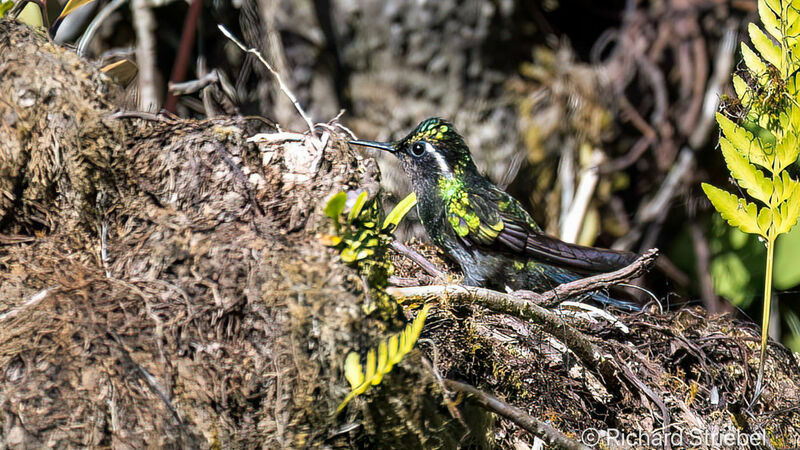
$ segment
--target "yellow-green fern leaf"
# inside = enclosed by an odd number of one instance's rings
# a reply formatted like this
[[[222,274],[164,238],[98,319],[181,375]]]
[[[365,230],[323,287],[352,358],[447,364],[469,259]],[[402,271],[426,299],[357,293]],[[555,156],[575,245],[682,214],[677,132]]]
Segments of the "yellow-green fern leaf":
[[[781,32],[781,26],[779,21],[779,17],[781,14],[781,9],[780,0],[772,0],[768,1],[762,0],[757,1],[759,16],[764,27],[767,32],[779,41],[783,38],[783,34]]]
[[[764,147],[768,147],[768,143],[763,143],[761,139],[754,136],[753,133],[738,125],[720,113],[716,113],[717,121],[727,140],[748,160],[752,163],[759,165],[771,171],[773,167],[772,160],[774,156],[773,150],[770,149],[766,151]]]
[[[775,150],[775,172],[777,173],[783,170],[791,164],[795,162],[800,154],[800,143],[794,133],[786,133],[782,139],[777,144]],[[799,111],[800,111],[800,108],[792,108]]]
[[[782,70],[783,66],[781,47],[775,44],[758,26],[753,23],[750,23],[748,29],[751,41],[756,49],[760,54],[762,58],[777,68]]]
[[[736,150],[730,142],[724,138],[720,138],[720,146],[725,160],[730,172],[742,188],[746,189],[750,195],[766,204],[769,204],[773,191],[773,187],[772,182],[765,177],[763,172],[750,163],[740,152]]]
[[[390,227],[394,230],[402,219],[410,210],[410,209],[416,205],[416,194],[412,192],[397,204],[397,205],[389,214],[384,221],[382,229],[386,229]]]
[[[782,172],[780,176],[775,178],[774,185],[774,196],[773,200],[774,204],[780,204],[789,199],[794,195],[800,194],[797,189],[799,184],[800,184],[789,176],[788,172]]]
[[[332,196],[327,203],[324,209],[324,213],[329,217],[338,223],[338,216],[343,210],[346,204],[347,196],[345,192],[339,192]]]
[[[0,0],[0,18],[4,17],[7,11],[11,9],[14,6],[14,2],[11,0]]]
[[[738,197],[726,191],[706,183],[702,183],[702,187],[707,196],[715,208],[730,225],[738,228],[745,233],[756,234],[761,234],[761,230],[758,222],[758,213],[756,205]]]
[[[764,85],[766,81],[764,76],[767,72],[767,67],[764,61],[746,44],[742,42],[741,47],[742,57],[745,63],[745,64],[755,77],[760,85]]]
[[[735,92],[737,97],[744,107],[748,108],[753,96],[746,83],[739,75],[734,75],[732,79]]]
[[[764,207],[759,210],[757,218],[758,227],[762,236],[767,237],[769,234],[769,230],[773,220],[773,214],[771,208]]]
[[[350,352],[347,356],[344,369],[345,369],[345,376],[350,384],[352,389],[355,389],[363,383],[363,369],[360,362],[360,356],[355,352]]]
[[[796,45],[797,41],[797,37],[800,32],[800,16],[794,8],[792,8],[789,15],[792,16],[786,21],[789,25],[786,29],[785,34],[785,38],[790,46]]]
[[[356,199],[352,208],[348,216],[348,221],[352,222],[355,218],[359,216],[368,198],[368,195],[366,191],[362,191]]]
[[[345,362],[345,375],[351,386],[351,390],[342,402],[337,408],[336,413],[340,412],[352,399],[365,392],[372,386],[380,384],[386,374],[410,352],[418,339],[422,330],[431,305],[427,303],[417,315],[413,322],[407,325],[403,331],[379,343],[377,353],[374,348],[369,350],[364,367],[362,367],[358,354],[354,352],[349,353]]]
[[[786,203],[781,204],[779,211],[776,215],[780,216],[780,224],[776,226],[778,234],[789,232],[796,223],[800,214],[800,193],[796,190],[794,194],[790,197]]]

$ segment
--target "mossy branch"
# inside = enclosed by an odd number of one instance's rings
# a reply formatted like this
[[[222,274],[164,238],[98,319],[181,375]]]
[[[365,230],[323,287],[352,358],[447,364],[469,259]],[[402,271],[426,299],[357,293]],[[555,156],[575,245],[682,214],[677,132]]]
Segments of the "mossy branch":
[[[513,295],[482,288],[458,285],[437,285],[433,286],[409,287],[404,288],[392,287],[387,288],[387,293],[399,301],[434,297],[445,300],[476,304],[498,313],[508,314],[538,324],[548,333],[562,341],[577,357],[584,366],[599,373],[602,377],[609,391],[618,394],[620,387],[616,366],[608,355],[606,355],[586,336],[572,327],[565,319],[529,300]]]

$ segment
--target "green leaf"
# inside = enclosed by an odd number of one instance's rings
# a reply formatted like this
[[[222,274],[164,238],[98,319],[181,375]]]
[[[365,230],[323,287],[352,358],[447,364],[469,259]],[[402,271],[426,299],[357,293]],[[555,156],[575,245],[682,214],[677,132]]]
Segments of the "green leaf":
[[[10,0],[4,0],[0,1],[0,18],[4,17],[6,12],[12,8],[13,8],[14,4],[14,2]]]
[[[770,149],[769,152],[765,151],[764,146],[761,139],[755,137],[753,133],[736,124],[722,114],[717,113],[716,117],[719,125],[725,136],[730,142],[746,159],[752,163],[757,164],[771,171],[773,167],[774,152]]]
[[[347,356],[344,367],[345,376],[351,386],[351,389],[355,389],[362,384],[364,375],[362,366],[360,362],[360,356],[355,352],[350,352]]]
[[[795,225],[800,215],[800,190],[796,186],[793,194],[789,197],[786,203],[781,204],[778,213],[780,216],[780,223],[776,230],[776,234],[788,233]]]
[[[782,203],[794,195],[800,195],[800,194],[797,190],[799,183],[791,178],[788,173],[789,172],[782,172],[780,177],[776,177],[774,184],[775,193],[774,198],[775,204],[780,204]]]
[[[789,132],[784,134],[783,138],[778,142],[775,148],[776,162],[775,172],[780,172],[796,161],[800,152],[800,143],[793,132]],[[799,110],[800,108],[794,108]]]
[[[787,19],[787,23],[790,25],[786,29],[785,35],[787,40],[790,41],[790,45],[796,44],[796,37],[800,31],[800,14],[792,14],[793,17]],[[792,8],[791,12],[795,12],[794,8]]]
[[[430,309],[432,305],[426,303],[412,323],[406,325],[405,329],[398,334],[392,335],[389,339],[383,340],[378,344],[377,357],[374,347],[368,351],[365,365],[362,368],[358,355],[352,352],[347,357],[345,363],[345,375],[351,386],[351,391],[337,408],[336,413],[340,412],[353,398],[363,393],[372,386],[380,384],[386,374],[410,352],[418,339]]]
[[[349,248],[345,248],[340,254],[340,257],[342,261],[349,264],[357,260],[357,255],[355,251],[351,248],[347,247]]]
[[[324,209],[324,213],[329,217],[338,223],[338,219],[346,204],[347,196],[345,192],[339,192],[331,197]]]
[[[762,58],[777,68],[781,70],[783,69],[783,65],[781,47],[773,42],[758,26],[751,22],[748,27],[749,34],[752,42],[757,51],[761,54]]]
[[[746,189],[750,195],[768,205],[773,192],[772,182],[765,177],[762,172],[753,165],[749,163],[745,157],[733,147],[733,145],[726,138],[720,138],[720,146],[727,165],[730,172],[742,188]]]
[[[787,125],[787,130],[796,134],[799,129],[800,131],[800,106],[793,103],[787,113],[789,120]],[[787,135],[786,131],[783,135]]]
[[[750,102],[752,99],[752,94],[747,85],[745,81],[738,75],[733,75],[732,80],[735,92],[737,97],[744,107],[748,107]]]
[[[744,43],[741,44],[742,57],[746,65],[756,78],[761,86],[765,85],[765,81],[762,76],[766,74],[767,70],[766,64],[764,62],[751,48]]]
[[[762,235],[757,219],[758,213],[756,205],[718,188],[706,183],[702,183],[702,187],[704,191],[714,207],[728,223],[746,233]]]
[[[781,15],[780,0],[764,1],[766,0],[759,0],[757,3],[759,16],[763,25],[767,32],[773,36],[776,40],[780,41],[783,36],[780,30],[781,28],[779,20],[779,16]]]
[[[758,213],[757,220],[758,226],[761,231],[761,236],[769,236],[770,231],[769,230],[772,223],[773,217],[772,210],[767,207],[762,207]]]
[[[397,204],[396,206],[389,214],[386,218],[381,229],[385,230],[390,227],[392,227],[390,231],[392,233],[399,223],[416,203],[416,194],[412,192]]]
[[[359,216],[367,200],[368,196],[367,192],[363,190],[356,199],[356,200],[348,216],[348,221],[352,222],[355,218]]]

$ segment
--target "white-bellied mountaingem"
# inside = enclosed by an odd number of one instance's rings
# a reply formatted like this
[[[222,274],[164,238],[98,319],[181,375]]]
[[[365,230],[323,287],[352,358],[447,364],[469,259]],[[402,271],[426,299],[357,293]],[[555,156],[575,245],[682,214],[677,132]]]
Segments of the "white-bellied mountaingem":
[[[450,123],[438,118],[431,118],[422,122],[405,138],[394,142],[350,141],[351,144],[379,149],[392,153],[399,159],[406,174],[411,180],[418,199],[417,208],[420,219],[432,241],[458,263],[464,273],[466,285],[541,291],[580,278],[575,272],[605,272],[618,269],[631,263],[637,258],[637,254],[569,244],[544,234],[517,200],[496,186],[480,174],[463,139]],[[591,297],[600,302],[628,308],[635,307],[630,303],[611,299],[599,292]]]

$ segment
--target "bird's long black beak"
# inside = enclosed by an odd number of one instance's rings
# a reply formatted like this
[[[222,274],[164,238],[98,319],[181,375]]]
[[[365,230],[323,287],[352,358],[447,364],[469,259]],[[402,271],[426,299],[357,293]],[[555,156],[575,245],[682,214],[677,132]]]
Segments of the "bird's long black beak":
[[[358,140],[350,141],[349,140],[349,144],[379,149],[392,153],[396,151],[392,143],[374,141]]]

